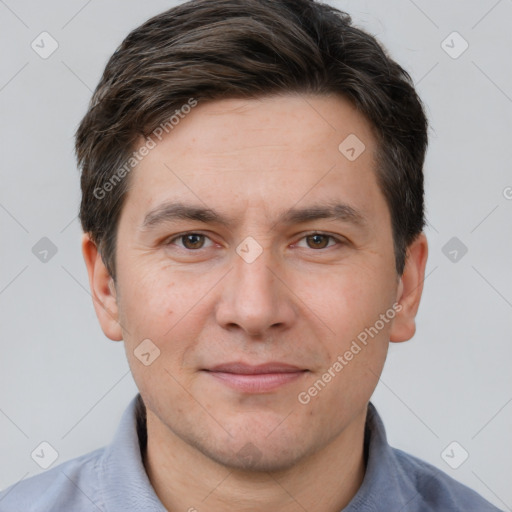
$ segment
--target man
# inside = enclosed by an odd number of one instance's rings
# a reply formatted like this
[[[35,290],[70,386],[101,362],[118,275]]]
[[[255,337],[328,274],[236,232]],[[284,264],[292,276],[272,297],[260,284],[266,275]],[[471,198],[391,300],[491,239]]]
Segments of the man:
[[[84,233],[82,247],[97,315],[107,338],[124,341],[128,361],[140,394],[130,403],[112,444],[15,485],[0,495],[0,511],[64,511],[226,511],[489,511],[498,510],[475,493],[433,467],[388,445],[382,423],[370,400],[384,365],[389,342],[403,342],[413,337],[427,258],[423,203],[423,164],[427,141],[427,121],[408,74],[386,54],[373,37],[352,26],[348,15],[310,0],[201,0],[185,3],[150,20],[129,35],[110,60],[77,133],[76,145],[83,191],[80,215]]]

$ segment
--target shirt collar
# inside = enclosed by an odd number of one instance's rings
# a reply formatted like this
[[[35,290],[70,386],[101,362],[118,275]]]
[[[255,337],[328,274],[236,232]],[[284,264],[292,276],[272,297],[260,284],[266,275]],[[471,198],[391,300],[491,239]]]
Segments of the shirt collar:
[[[397,458],[394,450],[388,443],[384,425],[374,405],[369,402],[365,427],[365,449],[367,455],[365,475],[361,486],[355,496],[342,512],[378,512],[384,510],[400,510],[417,497],[418,492],[413,485],[409,475],[405,474]]]
[[[106,511],[113,512],[132,510],[159,512],[167,512],[152,487],[144,467],[142,454],[145,449],[147,436],[145,422],[146,418],[145,407],[141,397],[138,393],[130,403],[123,415],[113,441],[106,449],[103,460],[102,474],[103,472],[102,497]]]
[[[102,499],[107,512],[116,512],[122,510],[136,510],[158,512],[166,512],[147,476],[143,462],[143,454],[146,448],[147,437],[146,426],[146,411],[141,397],[138,393],[130,403],[123,415],[113,441],[106,449],[102,462]],[[392,449],[387,442],[384,426],[375,407],[369,402],[365,427],[365,447],[366,469],[362,485],[350,503],[344,508],[342,512],[377,512],[383,510],[393,510],[399,505],[403,506],[417,497],[417,491],[402,470]]]

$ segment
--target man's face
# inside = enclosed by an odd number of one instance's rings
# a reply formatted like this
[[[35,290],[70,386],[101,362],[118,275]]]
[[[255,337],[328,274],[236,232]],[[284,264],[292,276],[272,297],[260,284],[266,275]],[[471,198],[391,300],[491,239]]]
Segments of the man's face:
[[[399,281],[396,271],[389,209],[376,181],[376,142],[368,123],[348,102],[338,97],[290,96],[252,100],[227,100],[198,105],[142,160],[130,177],[131,183],[119,223],[116,253],[117,278],[116,289],[118,316],[131,370],[148,410],[148,420],[162,435],[173,436],[227,467],[244,467],[251,463],[266,470],[287,468],[335,440],[343,430],[363,415],[383,367],[393,326],[393,305],[399,298]],[[285,376],[236,375],[236,366],[219,373],[213,368],[231,363],[255,364],[284,363],[302,370]],[[147,339],[145,348],[157,347],[161,354],[148,365],[141,363],[139,344]],[[358,157],[361,146],[345,148],[341,143],[353,133],[366,147]],[[352,342],[373,325],[374,329],[358,352]],[[188,219],[187,209],[207,209],[210,214]],[[330,382],[309,392],[330,368]],[[343,359],[342,369],[332,367],[340,355]],[[149,362],[157,352],[141,357]],[[317,215],[325,209],[333,216]],[[343,357],[352,348],[353,358]]]

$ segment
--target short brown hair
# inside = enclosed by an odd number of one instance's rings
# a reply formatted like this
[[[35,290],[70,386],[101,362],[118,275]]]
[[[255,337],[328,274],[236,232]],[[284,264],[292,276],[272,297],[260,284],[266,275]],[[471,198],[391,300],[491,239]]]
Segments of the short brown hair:
[[[200,102],[231,98],[255,98],[282,93],[327,94],[336,93],[350,100],[370,122],[378,142],[377,180],[390,209],[397,271],[400,276],[404,269],[407,247],[424,228],[423,165],[427,142],[427,120],[409,74],[389,57],[373,36],[353,26],[349,15],[325,4],[310,0],[191,0],[154,17],[130,33],[109,60],[76,135],[76,151],[81,173],[82,197],[80,215],[82,226],[98,247],[110,275],[115,279],[115,255],[117,226],[130,178],[112,182],[131,156],[137,142],[148,135],[192,98]],[[109,183],[109,194],[98,194]]]

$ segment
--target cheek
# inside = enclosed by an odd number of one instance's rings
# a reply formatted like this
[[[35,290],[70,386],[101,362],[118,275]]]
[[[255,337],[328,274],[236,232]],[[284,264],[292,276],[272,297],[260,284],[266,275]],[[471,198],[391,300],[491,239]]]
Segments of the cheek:
[[[151,270],[142,270],[134,265],[130,271],[129,278],[124,275],[122,292],[120,296],[120,316],[123,328],[126,353],[136,381],[142,381],[157,389],[163,381],[169,381],[170,375],[165,372],[166,369],[179,379],[186,352],[193,349],[201,330],[208,305],[204,298],[212,285],[208,277],[198,278],[198,276],[182,275],[176,270],[153,265]],[[150,366],[146,367],[137,358],[142,342],[149,339],[157,347],[152,350],[159,355]]]
[[[175,283],[156,278],[157,272],[153,276],[148,275],[142,278],[133,274],[125,282],[119,302],[120,310],[120,317],[127,334],[125,341],[131,340],[133,342],[139,337],[154,339],[160,338],[164,331],[171,327],[177,312],[176,301],[177,292]]]
[[[130,339],[132,332],[148,337],[163,338],[173,327],[177,322],[188,321],[189,316],[194,316],[194,307],[209,290],[209,278],[181,272],[179,268],[173,268],[164,261],[148,258],[147,262],[127,262],[124,268],[120,270],[120,277],[123,283],[120,300],[120,311]]]
[[[379,276],[389,276],[389,272],[368,266],[351,267],[347,268],[338,268],[322,279],[315,278],[310,280],[307,287],[309,291],[305,297],[304,302],[322,319],[336,339],[348,341],[357,335],[361,330],[374,324],[378,319],[380,314],[384,314],[393,305],[394,292],[396,288],[388,277],[383,279]]]

